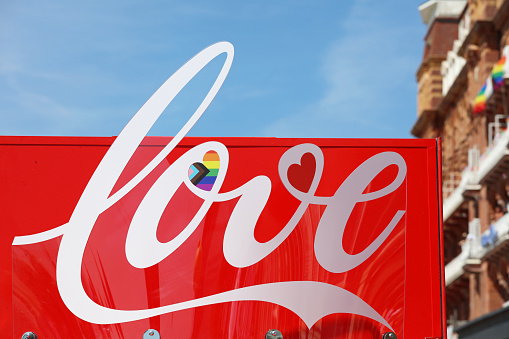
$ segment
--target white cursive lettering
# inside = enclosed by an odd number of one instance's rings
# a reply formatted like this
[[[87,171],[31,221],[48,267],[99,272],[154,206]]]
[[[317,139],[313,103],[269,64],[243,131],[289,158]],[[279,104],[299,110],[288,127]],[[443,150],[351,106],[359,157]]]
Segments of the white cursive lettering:
[[[134,267],[145,268],[159,263],[181,246],[195,230],[207,213],[212,203],[239,198],[227,224],[223,244],[223,254],[228,263],[238,268],[252,266],[274,251],[292,232],[310,204],[318,204],[326,207],[317,229],[315,240],[315,255],[320,265],[329,272],[340,273],[353,269],[365,261],[379,248],[402,218],[406,211],[397,211],[391,221],[379,236],[361,253],[352,256],[343,249],[342,240],[347,222],[356,204],[377,199],[392,193],[401,185],[406,176],[405,160],[396,152],[382,152],[368,159],[353,171],[341,185],[333,196],[323,197],[315,194],[323,172],[324,157],[320,148],[312,144],[301,144],[286,151],[279,161],[279,176],[285,187],[300,203],[295,213],[282,230],[272,239],[264,243],[258,242],[254,236],[255,226],[271,194],[271,180],[265,176],[257,176],[233,191],[218,193],[227,173],[229,158],[227,147],[217,142],[205,142],[189,150],[168,167],[150,188],[138,207],[130,225],[125,246],[127,259]],[[99,215],[123,197],[151,172],[179,143],[205,111],[224,82],[233,60],[233,46],[225,41],[206,48],[190,60],[163,84],[128,123],[112,145],[97,168],[85,189],[68,223],[44,233],[15,238],[13,246],[44,241],[62,235],[56,267],[58,289],[63,301],[70,311],[78,317],[91,323],[102,324],[122,323],[200,306],[235,301],[259,300],[278,304],[295,312],[310,328],[316,321],[329,314],[338,313],[352,313],[368,317],[390,328],[386,320],[359,297],[337,286],[314,281],[288,281],[244,287],[198,299],[151,309],[131,310],[112,309],[97,304],[88,297],[81,282],[81,268],[86,244]],[[212,60],[226,52],[226,60],[215,82],[199,107],[185,125],[148,165],[116,193],[110,194],[120,175],[145,136],[167,106],[186,84]],[[156,237],[157,227],[166,206],[182,183],[194,194],[203,200],[198,211],[186,227],[170,241],[162,243]],[[221,159],[217,177],[210,190],[203,190],[192,184],[188,176],[188,168],[211,150]],[[309,188],[305,193],[294,187],[288,178],[289,167],[299,163],[303,155],[308,153],[314,157],[316,168]],[[363,193],[368,185],[382,170],[391,165],[398,166],[398,174],[391,184],[375,192]],[[310,292],[303,294],[304,288]]]

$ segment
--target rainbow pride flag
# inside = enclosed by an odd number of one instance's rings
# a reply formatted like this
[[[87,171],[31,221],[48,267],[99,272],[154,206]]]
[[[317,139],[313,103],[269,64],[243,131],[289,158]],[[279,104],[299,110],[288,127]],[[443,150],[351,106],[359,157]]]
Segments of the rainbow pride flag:
[[[491,75],[492,73],[493,86],[493,90],[497,90],[498,89],[503,85],[504,81],[504,73],[503,68],[507,59],[504,55],[495,65],[492,70]]]
[[[479,93],[474,100],[473,115],[477,114],[485,110],[486,108],[486,103],[488,99],[492,96],[493,92],[493,86],[491,73],[488,78],[485,82]]]
[[[486,98],[485,93],[487,85],[485,84],[481,89],[479,93],[474,100],[474,103],[473,114],[477,114],[480,113],[485,110],[486,106]]]

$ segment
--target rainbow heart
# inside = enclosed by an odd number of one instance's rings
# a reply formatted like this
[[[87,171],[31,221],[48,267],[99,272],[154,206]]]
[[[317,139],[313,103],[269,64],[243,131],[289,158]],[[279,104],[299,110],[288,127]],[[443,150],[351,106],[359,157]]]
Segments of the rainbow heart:
[[[214,184],[217,178],[218,173],[219,169],[220,163],[219,155],[214,151],[210,151],[205,154],[203,158],[203,162],[197,162],[190,166],[188,173],[189,178],[192,183],[199,188],[207,191],[211,191]]]

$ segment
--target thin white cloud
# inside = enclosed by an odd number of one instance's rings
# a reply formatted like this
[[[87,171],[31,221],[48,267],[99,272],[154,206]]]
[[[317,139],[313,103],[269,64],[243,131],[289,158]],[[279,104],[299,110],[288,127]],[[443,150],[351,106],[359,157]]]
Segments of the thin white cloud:
[[[419,32],[412,26],[404,27],[393,25],[394,18],[398,17],[397,6],[388,9],[384,3],[360,0],[355,2],[340,31],[341,38],[330,43],[328,50],[323,59],[319,71],[325,85],[325,89],[320,98],[292,116],[287,116],[267,127],[264,134],[279,136],[350,137],[357,134],[366,137],[389,133],[399,127],[399,134],[405,136],[411,125],[395,127],[401,123],[396,120],[396,116],[409,115],[413,118],[415,113],[412,104],[409,111],[402,112],[402,101],[415,102],[415,82],[413,74],[418,65],[417,55],[409,47],[407,43],[410,39],[419,41]]]
[[[340,129],[369,128],[376,130],[391,130],[391,125],[377,119],[382,113],[376,105],[387,107],[399,103],[395,96],[407,83],[392,71],[396,69],[413,74],[418,61],[407,59],[399,45],[406,33],[393,30],[378,9],[388,5],[366,0],[348,3],[349,14],[347,20],[343,20],[344,13],[330,14],[343,6],[308,0],[271,2],[267,1],[245,4],[222,1],[213,4],[203,1],[142,4],[129,0],[116,4],[92,1],[78,3],[52,0],[42,3],[30,1],[10,8],[8,17],[0,14],[0,43],[5,47],[0,52],[0,97],[2,113],[15,112],[12,116],[1,118],[1,134],[12,134],[14,130],[27,134],[116,134],[122,125],[121,121],[130,117],[171,73],[207,44],[226,39],[234,43],[238,52],[234,68],[214,107],[221,109],[215,122],[221,120],[221,127],[231,120],[243,127],[241,135],[310,136],[346,136]],[[307,81],[315,81],[319,76],[322,83],[312,87],[324,87],[320,95],[314,91],[308,95]],[[263,123],[268,120],[277,121],[260,133]],[[226,117],[243,111],[243,120]],[[335,7],[321,20],[322,11],[330,7]],[[329,31],[332,39],[324,52]],[[293,110],[296,114],[276,119]],[[301,18],[311,19],[299,26]],[[117,126],[112,129],[103,129],[108,124]],[[313,47],[309,49],[309,41],[314,38]],[[231,126],[220,131],[225,135]],[[298,51],[305,44],[308,50]],[[314,60],[316,51],[321,59]],[[249,106],[244,111],[241,102]],[[309,71],[314,68],[315,79]],[[333,31],[340,24],[341,30]]]

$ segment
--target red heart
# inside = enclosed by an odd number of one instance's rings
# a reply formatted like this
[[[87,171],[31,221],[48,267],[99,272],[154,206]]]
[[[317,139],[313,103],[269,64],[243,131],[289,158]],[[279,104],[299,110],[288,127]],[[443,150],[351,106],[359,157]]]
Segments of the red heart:
[[[304,153],[301,158],[300,164],[295,164],[291,165],[288,169],[288,179],[291,185],[298,190],[302,192],[308,192],[313,180],[315,172],[316,166],[316,162],[314,157],[312,153]]]

